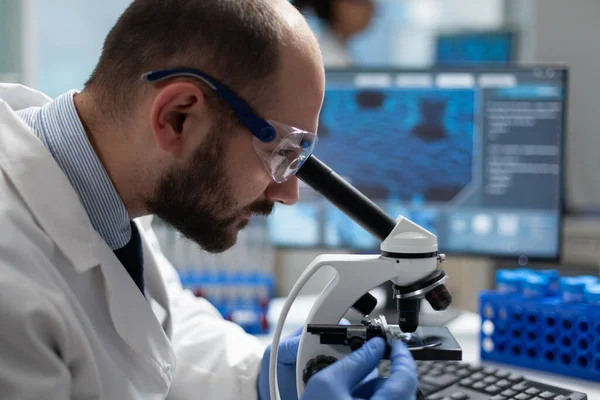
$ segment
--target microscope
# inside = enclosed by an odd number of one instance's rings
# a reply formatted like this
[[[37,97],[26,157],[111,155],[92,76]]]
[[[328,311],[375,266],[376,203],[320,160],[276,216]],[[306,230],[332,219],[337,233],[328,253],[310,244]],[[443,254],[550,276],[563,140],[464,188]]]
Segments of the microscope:
[[[388,342],[386,356],[388,358],[392,340],[404,340],[415,360],[462,360],[462,350],[447,328],[419,326],[419,315],[421,300],[426,299],[434,310],[445,310],[451,303],[452,299],[445,285],[449,277],[437,266],[445,261],[445,256],[438,253],[437,237],[420,226],[401,216],[394,220],[373,202],[313,155],[304,161],[296,176],[314,189],[381,242],[379,255],[323,255],[316,257],[299,278],[285,302],[274,333],[272,348],[277,349],[285,320],[293,302],[304,285],[319,268],[326,266],[334,268],[336,275],[318,297],[310,312],[301,336],[296,368],[297,392],[299,399],[310,377],[351,352],[358,349],[368,340],[374,337],[381,337]],[[387,321],[384,315],[370,316],[378,302],[368,291],[388,281],[393,282],[393,297],[397,302],[398,321]],[[276,379],[277,351],[272,351],[270,363],[270,390],[272,399],[279,399]],[[353,325],[338,325],[350,307],[362,316],[361,324]]]

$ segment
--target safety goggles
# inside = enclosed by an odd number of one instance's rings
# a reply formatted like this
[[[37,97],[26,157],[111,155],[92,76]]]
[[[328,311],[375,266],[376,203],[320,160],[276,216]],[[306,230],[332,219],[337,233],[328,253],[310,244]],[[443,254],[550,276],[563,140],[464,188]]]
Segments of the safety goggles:
[[[205,83],[217,95],[227,103],[243,125],[252,133],[255,151],[262,160],[274,181],[281,183],[285,181],[299,170],[303,163],[313,152],[318,140],[315,134],[272,120],[266,120],[257,115],[248,104],[227,87],[204,72],[189,68],[177,68],[171,69],[154,71],[146,73],[142,76],[144,82],[157,82],[177,77],[189,77],[197,79]]]

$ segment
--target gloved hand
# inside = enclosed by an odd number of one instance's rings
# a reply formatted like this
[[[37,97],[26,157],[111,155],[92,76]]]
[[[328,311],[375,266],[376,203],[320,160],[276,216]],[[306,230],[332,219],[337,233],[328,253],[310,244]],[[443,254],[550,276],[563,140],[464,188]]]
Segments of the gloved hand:
[[[277,373],[279,389],[281,400],[297,400],[296,373],[296,360],[301,336],[303,328],[299,328],[290,335],[281,339],[279,346]],[[270,344],[265,351],[261,363],[258,380],[258,394],[259,400],[270,400],[269,381],[269,365],[271,350]],[[351,325],[348,320],[342,319],[339,324],[342,325]]]
[[[333,400],[353,400],[358,398],[376,400],[385,400],[389,399],[402,400],[415,400],[417,387],[417,374],[415,362],[406,345],[400,341],[393,342],[391,357],[391,373],[389,377],[382,379],[378,378],[364,381],[367,376],[375,369],[385,353],[385,341],[380,338],[374,338],[365,343],[362,347],[317,373],[308,382],[301,400],[316,400],[320,399]]]
[[[292,334],[281,339],[279,344],[278,363],[277,368],[278,382],[281,400],[297,400],[296,375],[296,360],[302,331],[301,327]],[[271,350],[270,344],[265,351],[261,364],[258,380],[258,388],[259,400],[270,400],[269,383],[269,365]]]

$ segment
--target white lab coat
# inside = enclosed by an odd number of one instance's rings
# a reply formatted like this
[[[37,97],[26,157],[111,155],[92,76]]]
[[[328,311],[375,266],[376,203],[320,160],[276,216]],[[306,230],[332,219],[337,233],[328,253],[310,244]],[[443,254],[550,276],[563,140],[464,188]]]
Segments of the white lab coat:
[[[169,398],[176,399],[255,399],[257,374],[264,347],[256,338],[246,334],[238,326],[224,320],[209,303],[182,289],[176,272],[160,251],[156,237],[147,224],[137,220],[143,244],[146,299],[141,293],[112,251],[94,229],[75,191],[44,145],[15,114],[13,110],[42,105],[51,100],[38,92],[20,85],[0,84],[0,397],[4,400],[28,399],[63,400],[70,399],[149,400]]]

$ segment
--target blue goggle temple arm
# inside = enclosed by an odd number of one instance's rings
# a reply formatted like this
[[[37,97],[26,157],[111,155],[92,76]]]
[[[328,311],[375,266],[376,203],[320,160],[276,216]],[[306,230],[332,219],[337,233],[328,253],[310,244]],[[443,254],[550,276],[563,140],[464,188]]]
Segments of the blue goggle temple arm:
[[[142,79],[147,82],[157,82],[176,77],[189,77],[201,80],[229,105],[245,127],[247,127],[253,135],[263,143],[269,143],[276,139],[276,129],[266,121],[258,116],[245,101],[240,98],[232,91],[212,77],[198,70],[190,68],[173,68],[175,69],[160,70],[146,73],[142,75]]]

